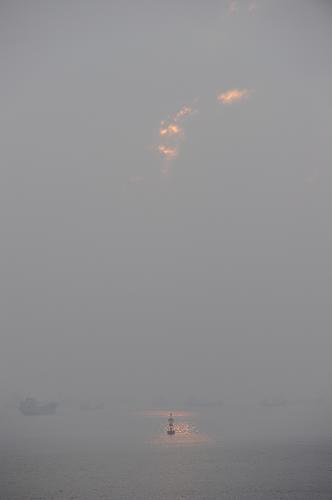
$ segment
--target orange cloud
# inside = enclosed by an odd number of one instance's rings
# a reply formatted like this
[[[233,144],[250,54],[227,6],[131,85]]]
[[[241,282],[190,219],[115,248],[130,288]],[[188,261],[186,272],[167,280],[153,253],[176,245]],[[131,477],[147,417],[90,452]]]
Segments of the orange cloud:
[[[160,142],[157,149],[164,161],[161,169],[162,175],[169,175],[171,171],[171,167],[170,163],[178,157],[181,143],[184,138],[184,131],[182,125],[185,120],[196,111],[191,106],[183,106],[181,109],[168,119],[161,121],[159,131]]]
[[[184,106],[177,112],[173,119],[176,122],[183,119],[188,116],[194,112],[193,108],[192,108],[188,106]]]
[[[223,104],[231,104],[235,102],[239,101],[249,96],[249,90],[245,89],[239,90],[241,89],[231,89],[224,93],[219,94],[217,97],[218,101],[222,103]]]
[[[162,144],[158,146],[158,150],[161,155],[162,155],[164,159],[170,161],[175,159],[178,155],[178,149],[175,147],[170,147]]]
[[[168,136],[169,137],[176,135],[180,135],[183,132],[181,128],[177,125],[173,123],[166,125],[165,126],[165,122],[163,122],[161,123],[162,127],[160,128],[159,135],[162,137]]]

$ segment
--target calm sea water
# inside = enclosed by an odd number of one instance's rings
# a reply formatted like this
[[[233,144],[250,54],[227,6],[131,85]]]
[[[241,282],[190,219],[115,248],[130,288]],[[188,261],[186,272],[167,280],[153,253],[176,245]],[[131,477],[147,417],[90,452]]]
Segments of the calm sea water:
[[[0,500],[7,500],[203,500],[231,499],[258,500],[286,499],[293,500],[332,500],[332,442],[322,440],[256,441],[211,441],[197,431],[190,423],[183,421],[183,433],[179,427],[179,435],[175,441],[164,440],[162,429],[156,433],[151,441],[139,444],[137,439],[133,446],[127,441],[122,445],[121,440],[99,439],[97,434],[86,440],[65,438],[58,435],[45,435],[38,426],[51,426],[52,420],[24,420],[24,425],[35,427],[33,433],[3,442],[0,452]]]

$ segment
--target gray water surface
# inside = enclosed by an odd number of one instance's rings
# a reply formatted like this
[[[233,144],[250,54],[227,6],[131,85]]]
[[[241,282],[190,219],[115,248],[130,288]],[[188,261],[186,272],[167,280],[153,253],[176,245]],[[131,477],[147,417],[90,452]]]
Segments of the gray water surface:
[[[178,445],[165,447],[157,444],[147,446],[123,447],[106,442],[104,446],[93,447],[86,445],[66,447],[65,443],[53,442],[28,444],[24,446],[5,446],[1,452],[1,477],[0,482],[1,500],[136,500],[176,500],[257,499],[325,500],[332,499],[332,442],[309,442],[297,441],[286,443],[222,443],[192,446]]]

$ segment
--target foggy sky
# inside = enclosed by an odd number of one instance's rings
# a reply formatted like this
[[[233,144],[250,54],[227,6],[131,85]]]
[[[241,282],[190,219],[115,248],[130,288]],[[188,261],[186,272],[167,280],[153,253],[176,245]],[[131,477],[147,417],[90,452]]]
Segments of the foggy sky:
[[[253,2],[239,1],[234,12],[227,1],[52,1],[1,1],[0,18],[1,180],[0,184],[1,254],[1,320],[0,387],[2,396],[53,398],[95,396],[145,406],[162,397],[180,404],[192,396],[209,399],[256,398],[279,395],[289,398],[332,398],[331,337],[332,248],[331,227],[331,121],[332,89],[331,42],[332,3],[324,0],[256,1],[257,8],[248,10]],[[162,160],[155,149],[160,121],[196,101],[198,111],[185,125],[185,136],[169,177],[161,175]],[[231,88],[250,89],[250,97],[232,105],[221,106],[216,95]]]

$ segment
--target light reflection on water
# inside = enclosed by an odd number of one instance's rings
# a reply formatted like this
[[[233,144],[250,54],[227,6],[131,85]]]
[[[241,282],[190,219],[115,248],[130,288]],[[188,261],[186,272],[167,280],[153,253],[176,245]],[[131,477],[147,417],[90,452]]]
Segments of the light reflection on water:
[[[154,417],[163,419],[163,421],[159,431],[151,440],[153,444],[165,446],[186,445],[201,445],[211,443],[211,440],[209,436],[199,431],[194,422],[195,415],[189,412],[176,410],[172,411],[173,416],[175,420],[174,427],[175,431],[175,435],[168,435],[167,432],[168,427],[167,422],[170,412],[171,411],[157,410],[159,411],[154,410],[143,412],[143,415],[147,417]]]

